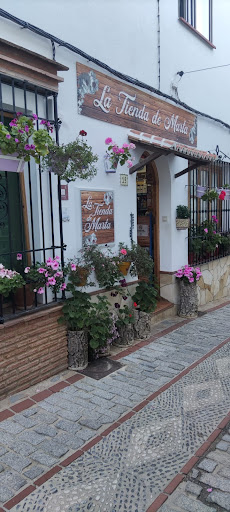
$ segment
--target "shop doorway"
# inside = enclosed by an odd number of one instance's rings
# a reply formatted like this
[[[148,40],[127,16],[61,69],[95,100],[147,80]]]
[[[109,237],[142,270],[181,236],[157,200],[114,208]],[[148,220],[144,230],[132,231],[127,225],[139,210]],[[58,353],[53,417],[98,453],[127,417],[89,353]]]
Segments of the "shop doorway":
[[[151,162],[138,171],[136,179],[137,183],[137,240],[138,244],[146,249],[154,260],[154,275],[159,285],[160,281],[160,262],[159,239],[159,182],[157,169],[155,163]],[[144,158],[149,154],[145,154],[141,157]]]

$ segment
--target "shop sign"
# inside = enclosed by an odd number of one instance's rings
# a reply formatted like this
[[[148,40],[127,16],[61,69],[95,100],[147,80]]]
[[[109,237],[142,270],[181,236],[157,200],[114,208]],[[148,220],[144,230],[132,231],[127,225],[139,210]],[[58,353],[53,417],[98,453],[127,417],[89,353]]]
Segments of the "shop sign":
[[[97,244],[106,244],[114,242],[114,195],[113,191],[96,191],[88,190],[86,191],[81,191],[81,201],[82,223],[82,233],[83,243],[88,245]]]
[[[77,63],[78,108],[80,114],[110,123],[136,130],[150,133],[192,146],[196,146],[197,142],[197,119],[195,115],[189,112],[142,91],[134,87],[127,85],[120,81],[82,64]]]

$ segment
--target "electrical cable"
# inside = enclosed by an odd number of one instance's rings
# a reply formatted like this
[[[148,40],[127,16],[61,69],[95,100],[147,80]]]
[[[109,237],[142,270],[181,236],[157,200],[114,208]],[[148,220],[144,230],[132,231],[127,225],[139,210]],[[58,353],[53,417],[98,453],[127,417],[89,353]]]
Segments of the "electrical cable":
[[[194,73],[202,71],[210,70],[220,68],[226,67],[230,66],[230,62],[229,64],[215,66],[211,67],[203,68],[195,70],[185,71],[186,72],[182,71],[177,72],[177,75],[181,76],[181,77],[186,74]]]
[[[45,38],[50,40],[51,42],[56,43],[60,46],[65,48],[79,55],[89,61],[104,69],[113,75],[131,84],[149,91],[157,95],[169,100],[174,103],[181,106],[185,109],[198,115],[206,118],[216,122],[228,129],[230,129],[230,125],[222,120],[200,111],[191,107],[185,103],[167,94],[162,92],[155,88],[139,80],[124,74],[112,68],[108,65],[101,61],[93,57],[69,43],[68,43],[49,33],[25,21],[20,19],[4,10],[0,8],[0,16],[19,25],[24,29],[27,29]]]

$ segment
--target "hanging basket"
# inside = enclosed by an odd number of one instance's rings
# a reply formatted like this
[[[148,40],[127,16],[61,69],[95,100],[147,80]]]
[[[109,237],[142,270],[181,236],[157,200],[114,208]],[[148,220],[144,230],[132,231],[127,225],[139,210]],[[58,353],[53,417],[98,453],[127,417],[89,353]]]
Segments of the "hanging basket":
[[[0,171],[9,172],[23,172],[25,163],[24,159],[18,159],[17,157],[17,153],[15,153],[11,155],[3,155],[1,151],[0,149]]]
[[[206,191],[206,187],[205,187],[198,185],[196,187],[196,195],[199,199],[200,198],[204,195]]]
[[[131,262],[120,262],[118,266],[121,273],[125,276],[127,275],[131,264]]]
[[[189,218],[184,219],[176,218],[176,226],[177,230],[184,230],[189,228],[190,220]]]

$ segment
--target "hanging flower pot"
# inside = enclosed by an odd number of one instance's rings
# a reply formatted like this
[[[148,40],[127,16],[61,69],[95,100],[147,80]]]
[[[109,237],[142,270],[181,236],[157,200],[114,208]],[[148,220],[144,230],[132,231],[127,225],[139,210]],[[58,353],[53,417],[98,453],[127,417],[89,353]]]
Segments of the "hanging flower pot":
[[[189,218],[184,219],[176,218],[176,227],[178,230],[182,230],[187,229],[189,228],[190,220]]]
[[[17,152],[9,155],[3,155],[0,149],[0,171],[9,172],[23,172],[25,163],[24,159],[20,159],[19,160]]]
[[[125,276],[127,275],[131,264],[131,262],[127,262],[123,261],[124,262],[120,262],[118,265],[120,272]]]
[[[205,187],[198,185],[196,187],[196,195],[199,199],[200,198],[204,195],[206,191],[206,187]]]
[[[86,268],[77,266],[76,269],[77,270],[80,281],[78,285],[79,287],[83,287],[86,286],[87,280],[89,273],[88,269]]]

